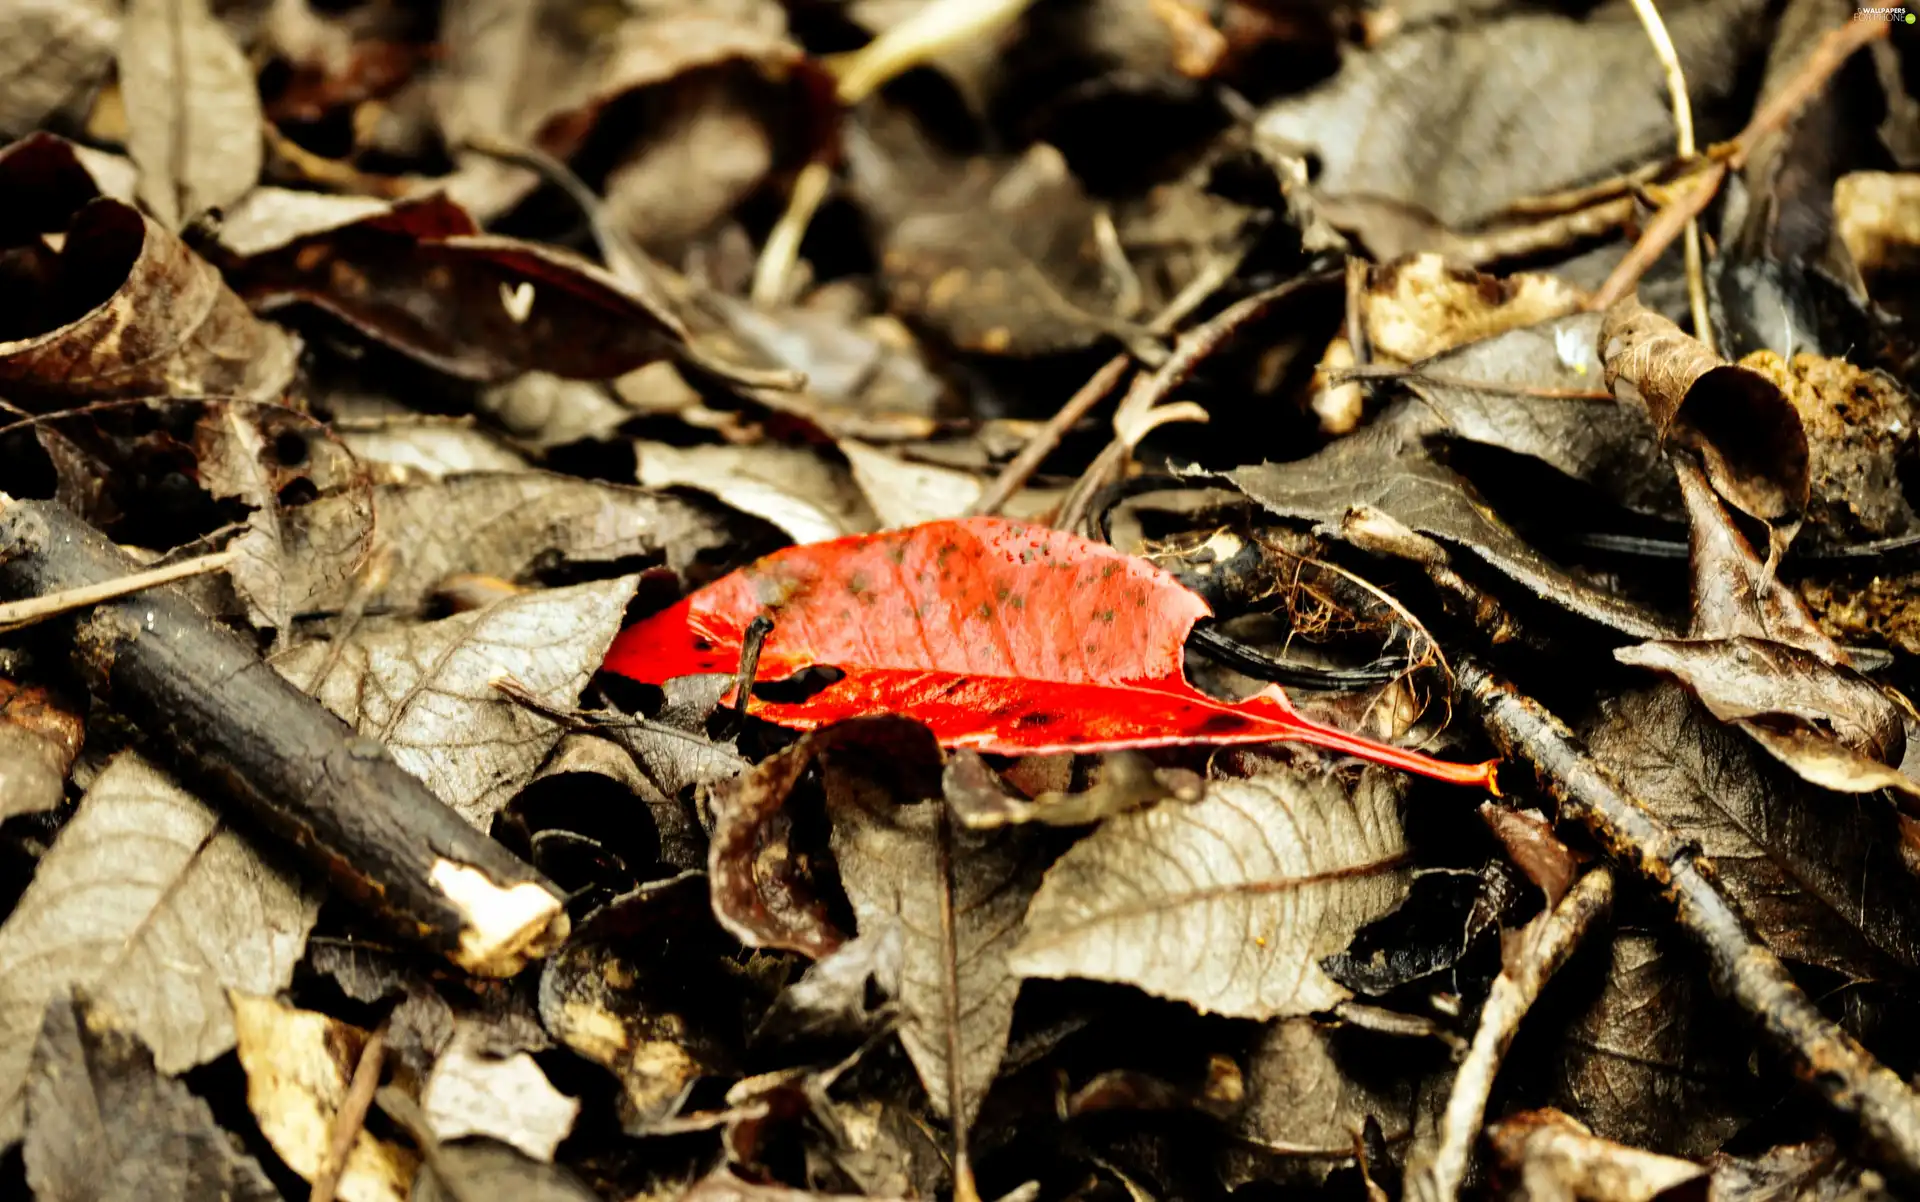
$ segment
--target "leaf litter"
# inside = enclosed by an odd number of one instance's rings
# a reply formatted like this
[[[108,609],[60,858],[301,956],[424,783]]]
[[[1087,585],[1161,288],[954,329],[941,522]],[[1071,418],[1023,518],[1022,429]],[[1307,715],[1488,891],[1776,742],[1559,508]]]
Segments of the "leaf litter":
[[[1900,29],[1812,1],[1505,6],[1430,0],[1311,14],[1253,0],[644,0],[15,3],[0,8],[0,724],[0,1195],[69,1198],[611,1199],[1420,1197],[1888,1197],[1920,1180],[1916,871],[1915,341],[1908,329],[1919,136]],[[1663,249],[1690,219],[1703,262]],[[123,596],[142,568],[179,578]]]

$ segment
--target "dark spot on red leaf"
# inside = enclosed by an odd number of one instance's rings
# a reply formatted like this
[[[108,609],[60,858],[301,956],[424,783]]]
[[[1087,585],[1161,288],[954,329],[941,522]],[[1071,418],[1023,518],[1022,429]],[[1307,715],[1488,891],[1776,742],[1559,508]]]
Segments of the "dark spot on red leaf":
[[[1116,612],[1111,608],[1099,610],[1095,612],[1094,617],[1097,621],[1108,624],[1112,624],[1116,619]]]
[[[1220,713],[1209,716],[1199,724],[1198,729],[1203,734],[1222,734],[1244,730],[1250,725],[1248,719],[1239,715],[1230,713]]]
[[[1014,722],[1015,727],[1021,729],[1030,729],[1042,727],[1052,724],[1059,720],[1059,715],[1041,711],[1035,711],[1023,715]]]

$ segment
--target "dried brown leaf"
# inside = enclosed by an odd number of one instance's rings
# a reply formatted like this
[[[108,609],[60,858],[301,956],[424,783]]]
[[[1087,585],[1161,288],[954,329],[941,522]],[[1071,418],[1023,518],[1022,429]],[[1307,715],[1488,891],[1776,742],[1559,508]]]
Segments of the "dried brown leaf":
[[[1233,1121],[1234,1136],[1262,1150],[1283,1156],[1343,1160],[1352,1154],[1356,1134],[1370,1117],[1378,1121],[1388,1140],[1400,1141],[1410,1133],[1422,1088],[1419,1080],[1406,1074],[1366,1071],[1366,1047],[1349,1046],[1339,1029],[1302,1016],[1269,1023],[1250,1055],[1247,1077],[1247,1106]]]
[[[1147,810],[1113,817],[1055,862],[1034,901],[1011,965],[1021,976],[1084,977],[1123,982],[1210,1012],[1262,1019],[1322,1011],[1350,995],[1321,969],[1320,959],[1344,950],[1358,929],[1390,911],[1405,894],[1407,853],[1397,811],[1401,787],[1390,773],[1369,769],[1350,796],[1336,779],[1283,771],[1247,780],[1212,781],[1199,803],[1162,802]]]
[[[107,1014],[71,995],[52,998],[35,1047],[26,1093],[25,1160],[28,1180],[40,1202],[105,1202],[133,1197],[154,1202],[193,1202],[216,1197],[227,1202],[279,1202],[281,1197],[257,1162],[217,1125],[208,1106],[183,1083],[158,1073],[150,1050],[134,1035],[115,1029]]]
[[[1492,1125],[1487,1135],[1494,1152],[1505,1165],[1516,1172],[1530,1197],[1559,1197],[1590,1202],[1648,1202],[1705,1175],[1706,1170],[1691,1161],[1651,1153],[1597,1137],[1567,1115],[1551,1109],[1515,1114]]]
[[[1709,1202],[1888,1202],[1896,1196],[1882,1175],[1859,1165],[1827,1139],[1806,1143],[1780,1145],[1752,1158],[1717,1153],[1708,1163],[1714,1174],[1708,1192]]]
[[[1757,372],[1725,362],[1665,317],[1627,296],[1608,309],[1598,337],[1606,385],[1620,401],[1644,407],[1660,439],[1699,453],[1716,491],[1742,512],[1776,527],[1775,542],[1782,544],[1805,514],[1811,490],[1807,436],[1797,409],[1773,382]]]
[[[235,992],[232,999],[238,1058],[247,1078],[247,1103],[269,1144],[289,1168],[311,1183],[327,1156],[336,1119],[369,1033],[320,1013],[291,1007],[274,999]],[[411,1150],[381,1139],[363,1128],[354,1136],[338,1186],[338,1196],[348,1202],[405,1202],[419,1161]]]
[[[163,225],[176,230],[207,209],[231,204],[253,186],[262,167],[262,110],[252,67],[226,27],[213,16],[207,0],[129,0],[121,32],[118,56],[119,84],[126,113],[128,151],[140,169],[140,199]]]
[[[1370,268],[1362,312],[1367,341],[1375,353],[1402,363],[1412,363],[1519,328],[1563,318],[1578,311],[1586,299],[1583,292],[1553,275],[1521,272],[1503,279],[1449,263],[1439,254],[1423,252]]]
[[[1920,963],[1920,898],[1904,886],[1892,813],[1872,798],[1814,793],[1760,755],[1742,733],[1721,726],[1677,685],[1667,684],[1611,700],[1587,738],[1594,752],[1638,798],[1716,865],[1721,886],[1753,923],[1762,939],[1778,954],[1860,978],[1875,978]]]
[[[808,448],[763,444],[747,446],[704,445],[684,448],[651,441],[636,441],[638,483],[651,490],[683,485],[707,492],[734,508],[774,523],[798,545],[878,529],[873,514],[845,469]]]
[[[1358,506],[1381,511],[1410,529],[1465,548],[1544,599],[1621,632],[1654,639],[1672,633],[1657,616],[1623,598],[1573,578],[1547,560],[1501,520],[1467,480],[1433,459],[1421,440],[1422,416],[1404,405],[1303,460],[1238,468],[1225,474],[1243,492],[1277,514],[1338,525]]]
[[[95,780],[0,931],[0,1139],[17,1136],[21,1119],[21,1087],[47,1002],[77,985],[151,1047],[162,1072],[177,1072],[211,1059],[233,1046],[235,1031],[225,991],[231,988],[267,993],[287,986],[319,904],[292,876],[263,860],[206,805],[134,753],[122,753]]]
[[[523,594],[481,610],[419,625],[361,629],[342,640],[305,642],[273,657],[274,667],[364,734],[387,745],[396,761],[483,831],[497,810],[530,780],[565,732],[550,720],[519,705],[494,686],[507,677],[552,708],[570,708],[603,659],[633,595],[638,578],[628,578]]]
[[[917,729],[919,747],[908,746],[892,764],[884,754],[861,755],[845,742],[828,754],[825,771],[833,850],[863,938],[897,927],[901,937],[900,976],[882,984],[901,1009],[899,1035],[936,1111],[964,1130],[996,1076],[1010,1030],[1019,982],[1007,965],[1043,867],[1033,843],[1019,841],[1012,832],[976,833],[957,828],[938,797],[938,781],[922,766],[938,762],[932,735]]]
[[[965,828],[976,831],[1033,822],[1054,826],[1082,826],[1168,798],[1191,802],[1201,799],[1205,781],[1190,769],[1156,768],[1149,757],[1137,752],[1107,753],[1089,787],[1081,792],[1044,791],[1029,799],[1018,795],[975,751],[960,749],[951,753],[941,783],[948,807]]]

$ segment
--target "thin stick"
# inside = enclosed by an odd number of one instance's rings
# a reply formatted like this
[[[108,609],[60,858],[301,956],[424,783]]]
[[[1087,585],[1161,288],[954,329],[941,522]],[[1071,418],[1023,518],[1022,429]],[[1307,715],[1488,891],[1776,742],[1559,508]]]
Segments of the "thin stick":
[[[787,207],[771,232],[755,265],[750,298],[757,305],[771,307],[787,302],[793,268],[797,263],[801,244],[812,219],[827,196],[832,178],[831,166],[825,161],[817,159],[808,163],[795,178]]]
[[[1714,197],[1728,170],[1739,170],[1760,139],[1789,122],[1854,52],[1873,41],[1888,36],[1888,24],[1881,22],[1850,22],[1827,32],[1790,82],[1764,104],[1735,139],[1708,151],[1712,162],[1701,171],[1694,186],[1666,204],[1586,306],[1589,311],[1602,311],[1632,290],[1640,277]]]
[[[1457,1197],[1485,1116],[1487,1102],[1499,1070],[1523,1020],[1547,982],[1577,949],[1587,931],[1610,911],[1613,895],[1613,877],[1605,866],[1588,870],[1553,910],[1528,926],[1526,949],[1497,976],[1483,1009],[1471,1048],[1457,1071],[1441,1126],[1441,1144],[1408,1170],[1406,1197],[1417,1202],[1450,1202]]]
[[[10,632],[60,615],[161,585],[221,570],[229,566],[238,556],[237,549],[230,549],[131,574],[101,583],[0,604],[0,633]],[[0,504],[5,502],[4,494],[0,494]]]
[[[984,490],[967,512],[969,516],[990,515],[998,512],[1025,484],[1044,461],[1057,447],[1062,437],[1115,388],[1130,363],[1130,356],[1123,352],[1112,357],[1087,380],[1076,393],[1037,430],[1019,452]]]
[[[1803,1086],[1858,1129],[1869,1152],[1910,1184],[1920,1182],[1920,1097],[1861,1044],[1821,1013],[1718,885],[1713,867],[1696,843],[1684,838],[1626,791],[1555,716],[1473,659],[1456,664],[1456,683],[1501,751],[1533,768],[1543,789],[1559,799],[1561,816],[1582,823],[1616,864],[1634,871],[1653,886],[1673,908],[1679,927],[1703,949],[1714,988],[1751,1017]]]
[[[315,1176],[308,1202],[333,1202],[354,1144],[361,1132],[378,1087],[384,1060],[386,1034],[384,1025],[372,1033],[363,1048],[341,1108],[335,1117],[325,1158]]]
[[[1665,73],[1675,123],[1678,158],[1683,162],[1691,161],[1696,153],[1693,119],[1686,80],[1677,52],[1654,0],[1630,0],[1646,32]],[[1690,305],[1695,329],[1695,337],[1712,349],[1713,343],[1707,304],[1698,220],[1697,216],[1688,218],[1684,232],[1685,261]]]

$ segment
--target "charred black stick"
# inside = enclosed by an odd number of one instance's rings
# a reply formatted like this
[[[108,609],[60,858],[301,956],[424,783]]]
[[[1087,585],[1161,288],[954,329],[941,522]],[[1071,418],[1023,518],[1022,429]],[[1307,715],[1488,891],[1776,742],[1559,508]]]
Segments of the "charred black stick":
[[[557,889],[503,846],[476,830],[398,764],[379,741],[360,735],[266,664],[247,643],[203,614],[180,588],[164,585],[105,602],[68,623],[72,659],[87,681],[139,729],[156,759],[213,801],[292,844],[333,886],[403,935],[437,948],[468,972],[508,976],[564,940],[569,925]],[[0,597],[34,596],[100,584],[136,572],[140,566],[82,519],[52,503],[13,500],[0,493]]]
[[[1673,908],[1680,926],[1704,951],[1715,989],[1747,1013],[1804,1086],[1855,1125],[1878,1160],[1910,1182],[1920,1182],[1920,1097],[1858,1042],[1822,1014],[1716,883],[1713,867],[1697,848],[1638,802],[1553,714],[1475,661],[1461,658],[1454,666],[1461,695],[1475,707],[1490,736],[1506,755],[1531,765],[1543,788],[1558,799],[1562,814],[1583,823],[1613,860],[1651,882]]]

